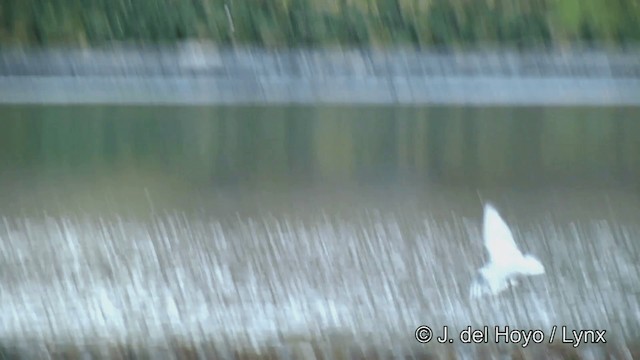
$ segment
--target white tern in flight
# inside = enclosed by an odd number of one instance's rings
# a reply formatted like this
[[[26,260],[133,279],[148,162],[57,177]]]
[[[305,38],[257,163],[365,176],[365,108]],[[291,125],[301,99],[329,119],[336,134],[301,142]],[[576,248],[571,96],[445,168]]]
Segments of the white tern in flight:
[[[545,273],[544,267],[539,260],[530,255],[523,255],[516,245],[511,231],[496,209],[490,204],[485,204],[484,208],[483,231],[484,244],[488,252],[490,258],[488,263],[478,271],[478,275],[472,284],[470,292],[471,297],[478,297],[486,294],[491,295],[496,295],[509,287],[509,285],[516,286],[516,277],[530,275],[540,275]]]

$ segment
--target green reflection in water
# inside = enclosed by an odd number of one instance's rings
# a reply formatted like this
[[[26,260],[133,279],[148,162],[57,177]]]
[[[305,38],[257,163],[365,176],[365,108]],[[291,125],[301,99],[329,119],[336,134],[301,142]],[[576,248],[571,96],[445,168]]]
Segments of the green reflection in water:
[[[401,184],[407,180],[439,185],[472,187],[495,186],[584,186],[602,184],[636,184],[640,173],[640,108],[410,107],[233,107],[3,106],[0,127],[0,179],[4,196],[10,197],[22,190],[42,199],[54,195],[63,199],[110,189],[120,194],[141,194],[140,189],[162,193],[166,201],[178,201],[187,190],[202,189],[273,187],[283,189],[297,185],[316,185],[357,186],[373,184]]]

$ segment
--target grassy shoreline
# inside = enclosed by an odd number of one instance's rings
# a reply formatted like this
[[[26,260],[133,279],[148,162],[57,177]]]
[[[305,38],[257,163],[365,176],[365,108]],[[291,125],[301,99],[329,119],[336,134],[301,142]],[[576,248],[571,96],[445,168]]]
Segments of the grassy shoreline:
[[[559,45],[578,42],[622,45],[640,40],[640,1],[626,1],[593,0],[588,2],[572,0],[531,0],[515,3],[505,0],[464,1],[434,0],[285,0],[244,2],[231,0],[151,1],[102,0],[90,2],[80,2],[72,0],[45,1],[0,2],[0,44],[49,45],[66,44],[92,46],[117,41],[140,43],[171,43],[188,39],[208,40],[221,45],[254,45],[267,47],[356,45],[361,46],[392,46],[396,45],[453,47],[483,44],[496,44],[520,47]]]

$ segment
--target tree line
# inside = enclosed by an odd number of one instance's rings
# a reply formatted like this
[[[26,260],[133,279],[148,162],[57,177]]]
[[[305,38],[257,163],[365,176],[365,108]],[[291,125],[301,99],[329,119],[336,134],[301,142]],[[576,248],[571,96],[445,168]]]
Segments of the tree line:
[[[387,46],[391,45],[428,46],[447,46],[493,44],[521,47],[571,43],[626,44],[640,40],[640,0],[484,0],[478,1],[454,0],[149,0],[0,0],[0,44],[15,44],[44,46],[64,44],[90,46],[113,42],[154,43],[168,43],[192,39],[202,39],[222,45],[252,45],[269,47],[292,46]]]

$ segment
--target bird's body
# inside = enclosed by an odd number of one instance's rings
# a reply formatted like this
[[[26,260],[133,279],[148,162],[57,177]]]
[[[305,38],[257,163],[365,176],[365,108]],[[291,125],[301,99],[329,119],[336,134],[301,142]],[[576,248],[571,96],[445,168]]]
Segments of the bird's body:
[[[516,285],[518,276],[535,275],[545,274],[544,266],[534,257],[530,255],[523,255],[517,247],[514,240],[512,232],[496,210],[491,204],[486,204],[484,208],[483,231],[484,243],[490,257],[490,261],[478,271],[478,275],[471,287],[471,297],[478,297],[486,294],[495,295],[506,289],[511,285]]]

